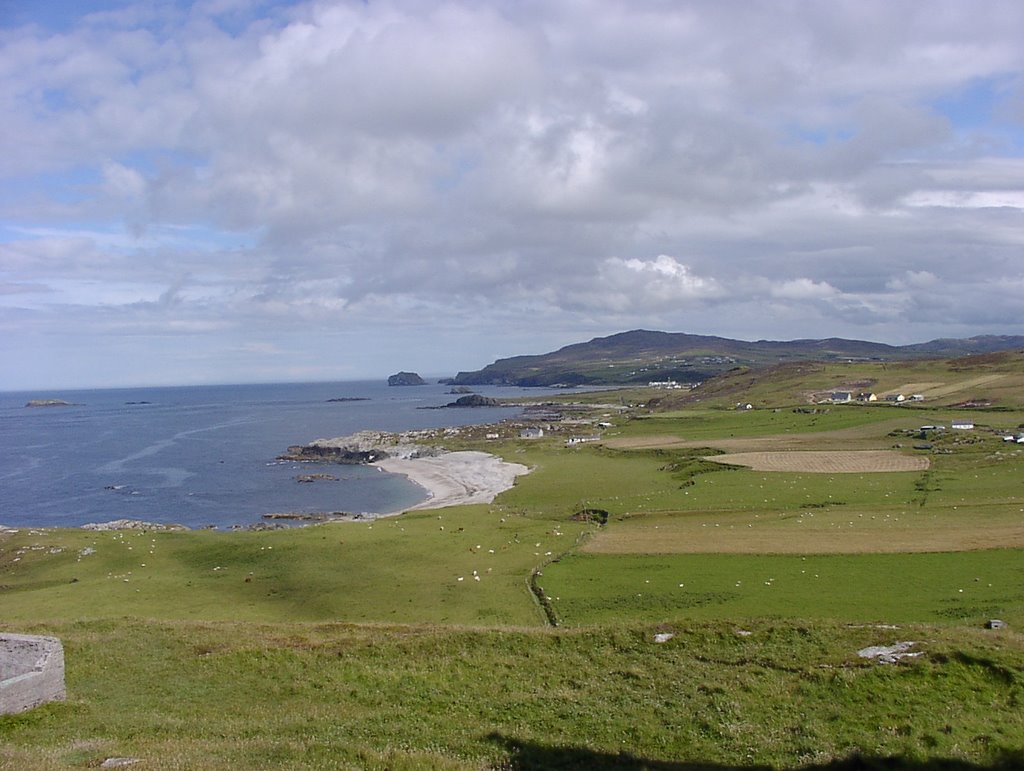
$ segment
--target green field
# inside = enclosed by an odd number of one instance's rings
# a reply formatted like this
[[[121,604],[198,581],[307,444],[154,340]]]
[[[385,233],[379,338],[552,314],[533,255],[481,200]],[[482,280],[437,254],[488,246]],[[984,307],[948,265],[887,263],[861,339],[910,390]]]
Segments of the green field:
[[[876,624],[932,623],[965,625],[980,628],[991,618],[1000,618],[1016,629],[1024,625],[1024,561],[1019,550],[988,550],[944,553],[830,555],[607,555],[573,554],[544,568],[541,582],[554,607],[560,623],[570,626],[607,623],[626,617],[653,621],[679,615],[696,620],[768,618]]]
[[[659,411],[643,406],[613,417],[603,445],[567,447],[557,425],[540,441],[451,439],[451,448],[480,447],[533,470],[492,504],[411,513],[398,518],[261,532],[30,531],[0,533],[0,618],[6,631],[58,635],[65,643],[69,700],[0,720],[0,768],[95,767],[108,757],[137,757],[145,768],[794,768],[1014,768],[1024,762],[1024,448],[1001,438],[1024,423],[1022,405],[1008,400],[987,409],[845,405],[809,408],[788,395],[852,377],[831,364],[802,386],[793,378],[752,384],[769,408],[741,411],[698,404]],[[884,450],[929,459],[927,470],[858,473],[768,472],[716,463],[718,453]],[[883,377],[953,397],[1014,380],[1017,374],[917,363],[902,372],[889,363]],[[913,639],[922,656],[886,666],[860,659],[858,649]],[[963,415],[976,419],[975,431],[919,431]],[[607,512],[607,525],[573,518],[581,510]],[[984,629],[996,617],[1007,629]]]

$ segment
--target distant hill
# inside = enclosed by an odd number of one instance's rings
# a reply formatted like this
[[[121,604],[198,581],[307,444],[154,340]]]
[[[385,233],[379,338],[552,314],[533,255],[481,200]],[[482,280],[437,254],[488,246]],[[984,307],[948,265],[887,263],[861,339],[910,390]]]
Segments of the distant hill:
[[[748,342],[719,337],[643,330],[634,330],[567,346],[553,352],[500,359],[478,371],[460,372],[451,382],[458,385],[516,385],[521,386],[645,384],[652,381],[701,382],[736,367],[763,367],[791,361],[886,361],[956,357],[1024,348],[1024,336],[981,336],[964,339],[941,339],[905,346],[835,338],[820,340],[767,341]]]
[[[921,400],[904,402],[916,408],[970,408],[989,407],[1003,410],[1024,408],[1024,349],[956,357],[903,359],[897,362],[861,361],[846,362],[792,361],[758,368],[738,367],[706,381],[696,390],[652,390],[647,406],[663,411],[699,404],[706,407],[729,407],[748,403],[757,408],[816,403],[830,401],[832,393],[875,394],[878,404],[886,404],[886,397],[902,394],[909,399],[918,394]]]

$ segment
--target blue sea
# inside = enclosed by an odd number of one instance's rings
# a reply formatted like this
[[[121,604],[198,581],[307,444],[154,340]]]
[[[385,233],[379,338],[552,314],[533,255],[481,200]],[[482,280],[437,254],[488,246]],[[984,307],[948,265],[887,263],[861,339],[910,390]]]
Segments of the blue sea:
[[[365,466],[332,466],[328,471],[340,480],[299,484],[296,475],[311,472],[308,465],[274,460],[290,446],[365,430],[397,431],[494,422],[520,414],[520,408],[425,409],[454,401],[449,386],[390,387],[382,381],[118,389],[48,392],[0,393],[0,525],[19,527],[69,527],[124,518],[185,525],[191,528],[246,526],[261,522],[263,513],[302,511],[384,512],[411,506],[425,499],[425,490],[402,477]],[[543,389],[481,387],[474,390],[482,395],[507,398],[548,393]],[[73,406],[27,408],[29,399],[60,398]],[[328,401],[358,397],[361,401]]]

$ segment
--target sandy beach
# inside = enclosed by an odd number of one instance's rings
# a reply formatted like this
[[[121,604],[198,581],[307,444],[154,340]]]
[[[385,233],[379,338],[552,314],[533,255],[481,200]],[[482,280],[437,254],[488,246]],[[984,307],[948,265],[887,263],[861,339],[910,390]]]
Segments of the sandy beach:
[[[373,464],[385,471],[404,475],[427,491],[429,496],[427,500],[415,506],[381,515],[386,516],[413,510],[442,508],[449,506],[492,502],[498,494],[512,487],[517,476],[528,473],[529,469],[522,464],[510,463],[488,453],[476,451],[459,451],[421,458],[387,458]]]

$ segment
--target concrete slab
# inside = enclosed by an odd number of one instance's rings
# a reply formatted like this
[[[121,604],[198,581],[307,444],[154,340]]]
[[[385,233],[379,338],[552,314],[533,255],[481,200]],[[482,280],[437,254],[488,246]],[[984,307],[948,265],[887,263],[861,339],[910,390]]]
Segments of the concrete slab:
[[[51,701],[62,700],[66,698],[63,646],[57,638],[41,636],[0,633],[0,714],[11,714],[21,712]]]

